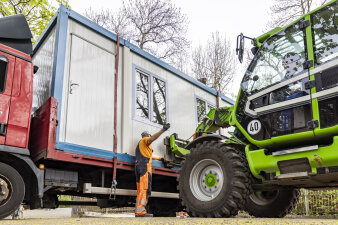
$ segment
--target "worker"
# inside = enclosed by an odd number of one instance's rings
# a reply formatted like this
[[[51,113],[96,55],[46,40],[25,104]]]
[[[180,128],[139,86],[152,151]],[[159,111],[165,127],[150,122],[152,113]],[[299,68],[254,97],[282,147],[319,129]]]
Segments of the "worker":
[[[153,149],[152,151],[151,143],[155,141],[163,133],[170,128],[170,123],[164,125],[162,129],[156,133],[152,135],[147,131],[141,133],[142,138],[138,144],[136,148],[136,152],[135,157],[136,155],[135,170],[137,190],[137,195],[135,209],[135,217],[152,217],[153,215],[147,213],[146,208],[147,203],[151,193],[152,174],[152,159],[158,159],[152,156]]]

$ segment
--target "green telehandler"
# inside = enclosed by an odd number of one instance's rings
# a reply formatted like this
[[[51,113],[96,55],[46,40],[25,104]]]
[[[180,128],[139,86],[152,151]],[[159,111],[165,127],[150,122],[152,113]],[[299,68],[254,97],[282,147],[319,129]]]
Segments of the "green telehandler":
[[[182,164],[178,181],[180,196],[183,205],[191,216],[204,217],[229,217],[237,214],[238,210],[244,210],[255,217],[283,217],[293,209],[299,196],[299,188],[309,188],[313,189],[338,187],[338,15],[338,2],[334,0],[307,14],[283,28],[276,28],[252,40],[254,57],[243,77],[235,106],[211,109],[196,129],[193,141],[181,140],[176,133],[166,139],[167,152],[166,161],[168,166],[178,163]],[[237,53],[240,61],[243,61],[244,41],[247,37],[241,34],[237,39]],[[228,136],[221,136],[216,130],[233,127]]]

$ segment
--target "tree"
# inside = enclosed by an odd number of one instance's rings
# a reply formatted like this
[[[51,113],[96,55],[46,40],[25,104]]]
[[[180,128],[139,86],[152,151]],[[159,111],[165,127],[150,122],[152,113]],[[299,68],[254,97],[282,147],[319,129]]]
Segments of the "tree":
[[[268,27],[272,28],[277,26],[282,27],[297,19],[315,8],[328,2],[328,0],[275,0],[274,3],[270,9],[271,11],[272,16],[272,20],[268,23]]]
[[[187,26],[188,22],[186,16],[169,0],[128,0],[127,2],[123,2],[122,8],[115,14],[108,10],[94,11],[90,9],[85,11],[85,15],[92,20],[102,26],[118,34],[122,37],[130,40],[139,47],[161,59],[173,64],[180,60],[174,60],[184,54],[185,54],[190,45],[190,44],[186,38]]]
[[[226,37],[222,37],[218,32],[214,32],[216,33],[212,33],[212,37],[208,41],[206,46],[200,46],[195,49],[192,54],[192,70],[195,76],[198,80],[202,78],[206,78],[206,84],[211,87],[223,93],[227,93],[229,86],[232,82],[234,77],[235,69],[235,56],[232,50],[232,46]]]
[[[96,11],[91,8],[87,9],[86,8],[84,15],[91,20],[101,26],[106,28],[107,29],[112,31],[122,37],[129,38],[129,26],[130,24],[127,18],[121,10],[121,9],[116,13],[108,9],[104,10],[100,10]]]
[[[23,14],[27,20],[33,35],[33,41],[36,41],[37,39],[43,31],[50,21],[52,17],[53,17],[57,10],[56,6],[63,4],[69,7],[68,0],[0,0],[0,16],[8,16],[18,14]]]

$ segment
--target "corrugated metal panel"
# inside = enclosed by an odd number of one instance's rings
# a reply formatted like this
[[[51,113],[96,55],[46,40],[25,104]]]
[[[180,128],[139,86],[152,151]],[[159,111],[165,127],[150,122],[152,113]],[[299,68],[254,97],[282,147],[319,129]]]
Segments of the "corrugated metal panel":
[[[33,103],[32,112],[35,112],[51,95],[51,85],[54,56],[55,36],[55,27],[50,33],[41,46],[37,52],[33,55],[33,64],[39,67],[38,73],[34,74],[33,95]]]
[[[91,147],[107,150],[113,150],[113,132],[114,84],[114,55],[109,52],[74,35],[71,36],[71,49],[68,100],[66,121],[65,142]]]

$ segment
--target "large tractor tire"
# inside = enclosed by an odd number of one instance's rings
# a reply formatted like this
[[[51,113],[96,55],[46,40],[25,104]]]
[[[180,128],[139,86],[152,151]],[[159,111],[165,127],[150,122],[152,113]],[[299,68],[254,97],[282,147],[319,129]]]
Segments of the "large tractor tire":
[[[297,203],[299,196],[299,189],[279,189],[281,190],[269,191],[255,191],[250,194],[245,204],[244,210],[248,212],[252,216],[258,217],[277,218],[281,218],[288,214],[293,210]]]
[[[25,185],[23,180],[19,173],[12,167],[4,163],[0,163],[0,218],[4,218],[12,214],[16,210],[17,210],[24,198],[25,192]]]
[[[192,149],[184,162],[180,171],[179,182],[179,191],[182,202],[190,216],[197,217],[228,217],[237,215],[238,210],[242,208],[245,200],[249,192],[249,171],[245,157],[240,151],[226,144],[217,142],[203,142]]]

